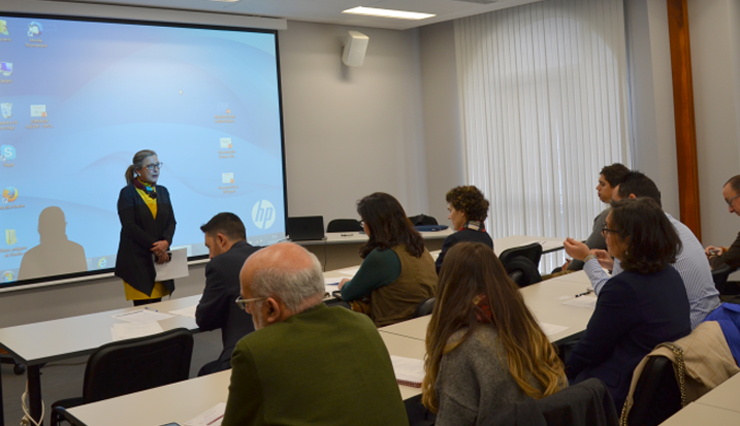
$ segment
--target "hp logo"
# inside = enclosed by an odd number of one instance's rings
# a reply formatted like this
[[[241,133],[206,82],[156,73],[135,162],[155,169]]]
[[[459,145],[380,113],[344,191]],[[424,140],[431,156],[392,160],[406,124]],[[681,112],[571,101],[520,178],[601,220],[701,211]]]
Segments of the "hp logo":
[[[260,229],[267,229],[271,227],[274,223],[276,218],[276,212],[274,207],[271,202],[265,200],[261,200],[256,203],[253,207],[252,212],[252,219],[254,224]]]

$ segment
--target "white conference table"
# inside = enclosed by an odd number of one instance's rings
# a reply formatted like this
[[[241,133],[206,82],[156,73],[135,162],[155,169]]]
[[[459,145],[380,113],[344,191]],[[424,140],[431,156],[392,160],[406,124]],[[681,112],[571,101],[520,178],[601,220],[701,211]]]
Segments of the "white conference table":
[[[723,383],[666,420],[662,425],[671,426],[693,426],[699,424],[724,425],[740,425],[740,374],[735,375]]]
[[[590,285],[588,278],[583,271],[578,271],[525,287],[520,290],[526,304],[540,323],[566,327],[566,329],[547,335],[551,342],[556,342],[576,335],[584,331],[593,312],[593,308],[573,306],[562,304],[567,301],[576,299],[576,295],[586,292]],[[388,326],[378,329],[383,333],[389,333],[424,341],[431,316],[422,317]]]
[[[227,401],[231,370],[221,372],[185,381],[97,402],[69,409],[68,412],[81,424],[88,426],[159,426],[174,422],[182,425],[219,403]],[[391,334],[380,333],[390,354],[410,358],[423,359],[425,351],[424,343],[417,340]],[[421,394],[421,389],[399,385],[401,397],[405,400]]]

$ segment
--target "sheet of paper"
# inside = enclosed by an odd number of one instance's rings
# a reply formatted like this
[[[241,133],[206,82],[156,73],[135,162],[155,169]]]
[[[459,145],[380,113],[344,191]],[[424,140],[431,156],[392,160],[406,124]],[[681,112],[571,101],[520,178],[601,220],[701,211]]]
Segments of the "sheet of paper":
[[[156,274],[156,282],[164,281],[172,279],[181,278],[189,276],[187,260],[187,248],[182,248],[180,249],[172,250],[170,260],[169,262],[162,264],[154,263]]]
[[[129,311],[112,316],[112,318],[124,321],[142,324],[146,324],[166,319],[172,318],[173,315],[162,313],[152,309],[148,309],[140,309]]]
[[[191,420],[185,423],[185,426],[220,426],[225,412],[226,403],[218,403],[213,407]]]
[[[566,330],[570,327],[544,323],[540,323],[540,326],[543,331],[547,336],[551,336]]]
[[[332,285],[336,287],[343,278],[337,277],[333,278],[325,278],[325,285],[328,286]]]
[[[417,384],[421,383],[425,375],[424,368],[424,362],[423,360],[391,355],[391,359],[393,368],[397,381]]]
[[[111,329],[113,341],[130,339],[155,334],[163,332],[163,330],[157,322],[153,322],[145,324],[141,324],[132,322],[130,323],[115,323]]]
[[[562,303],[565,305],[593,309],[595,309],[596,303],[597,301],[597,297],[592,295],[585,295],[580,297],[574,298]]]
[[[359,265],[358,267],[354,267],[341,269],[335,272],[348,277],[352,277],[356,274],[359,269]]]
[[[195,314],[197,306],[198,305],[193,305],[193,306],[177,310],[171,311],[170,310],[170,314],[186,317],[191,318],[195,318]]]

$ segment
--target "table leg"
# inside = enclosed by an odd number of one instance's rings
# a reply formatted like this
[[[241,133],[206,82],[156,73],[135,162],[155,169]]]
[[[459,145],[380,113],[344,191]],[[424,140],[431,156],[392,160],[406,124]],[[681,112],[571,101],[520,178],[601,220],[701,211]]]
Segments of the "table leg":
[[[27,365],[27,372],[28,386],[30,405],[30,412],[33,419],[39,422],[39,426],[43,423],[42,413],[42,399],[41,394],[40,371],[41,365]]]

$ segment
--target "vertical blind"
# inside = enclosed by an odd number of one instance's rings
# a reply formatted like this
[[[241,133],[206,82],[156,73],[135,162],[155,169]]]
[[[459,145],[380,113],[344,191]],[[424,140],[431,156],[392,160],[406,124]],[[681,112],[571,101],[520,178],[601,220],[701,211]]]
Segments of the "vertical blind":
[[[514,235],[587,238],[595,217],[606,206],[599,200],[595,189],[602,166],[618,162],[629,166],[628,138],[629,134],[624,14],[622,0],[551,0],[456,20],[454,24],[463,139],[467,181],[480,188],[491,202],[487,227],[493,238]],[[547,270],[562,259],[562,254],[543,266]]]

